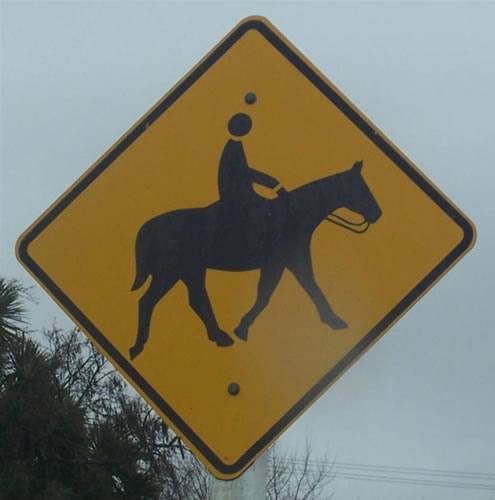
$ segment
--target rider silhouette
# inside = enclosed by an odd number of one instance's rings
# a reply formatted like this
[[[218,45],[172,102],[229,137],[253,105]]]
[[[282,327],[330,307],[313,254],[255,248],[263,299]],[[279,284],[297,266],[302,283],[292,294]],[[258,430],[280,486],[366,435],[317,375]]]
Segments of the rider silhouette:
[[[253,188],[253,183],[259,184],[268,188],[273,189],[279,186],[279,181],[270,175],[252,168],[248,164],[241,140],[229,139],[226,144],[222,153],[219,166],[218,177],[218,186],[221,203],[242,205],[246,202],[252,201],[253,197],[258,197]],[[228,121],[228,129],[231,135],[237,138],[243,137],[251,130],[252,122],[249,116],[243,113],[237,113]],[[275,191],[279,196],[287,192],[282,186]]]

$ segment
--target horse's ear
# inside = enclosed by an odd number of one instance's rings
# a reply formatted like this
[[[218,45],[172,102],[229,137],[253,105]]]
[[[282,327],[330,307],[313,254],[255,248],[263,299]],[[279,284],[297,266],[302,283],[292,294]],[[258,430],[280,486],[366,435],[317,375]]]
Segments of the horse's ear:
[[[352,168],[352,170],[358,173],[360,173],[362,169],[363,163],[362,159],[361,161],[356,161]]]

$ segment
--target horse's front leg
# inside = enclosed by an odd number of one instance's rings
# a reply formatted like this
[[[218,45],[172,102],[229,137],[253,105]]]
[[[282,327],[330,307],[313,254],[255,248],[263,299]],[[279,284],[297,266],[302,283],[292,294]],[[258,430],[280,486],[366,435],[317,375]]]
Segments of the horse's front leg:
[[[235,335],[246,342],[249,328],[257,317],[267,305],[273,293],[281,278],[283,272],[284,266],[277,262],[271,262],[270,264],[264,265],[261,269],[257,290],[257,297],[254,305],[244,316],[241,320],[237,328],[234,331]]]
[[[189,297],[189,303],[191,307],[201,319],[206,328],[208,337],[211,341],[216,343],[220,347],[225,347],[233,344],[233,340],[227,333],[220,329],[213,311],[205,285],[206,268],[190,270],[182,280],[187,286]]]
[[[312,300],[319,314],[320,320],[324,323],[328,324],[332,329],[343,329],[348,327],[347,323],[338,316],[332,309],[323,293],[316,282],[313,271],[309,244],[294,255],[287,267],[294,275],[297,280]]]

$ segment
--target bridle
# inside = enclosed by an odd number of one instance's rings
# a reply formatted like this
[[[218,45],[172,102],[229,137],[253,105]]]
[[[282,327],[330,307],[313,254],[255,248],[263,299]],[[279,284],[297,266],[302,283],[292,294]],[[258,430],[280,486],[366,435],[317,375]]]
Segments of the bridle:
[[[361,234],[367,231],[370,225],[370,223],[365,220],[359,223],[355,223],[348,220],[338,215],[331,213],[329,216],[325,217],[326,220],[341,227],[357,234]]]

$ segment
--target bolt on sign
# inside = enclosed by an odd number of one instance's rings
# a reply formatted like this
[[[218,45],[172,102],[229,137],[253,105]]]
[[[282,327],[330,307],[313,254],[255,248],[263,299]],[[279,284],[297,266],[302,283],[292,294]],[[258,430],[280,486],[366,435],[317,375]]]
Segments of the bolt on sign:
[[[240,475],[261,452],[333,383],[473,245],[475,229],[468,219],[266,19],[255,17],[244,19],[72,186],[18,239],[18,258],[48,292],[217,477],[227,479]]]

